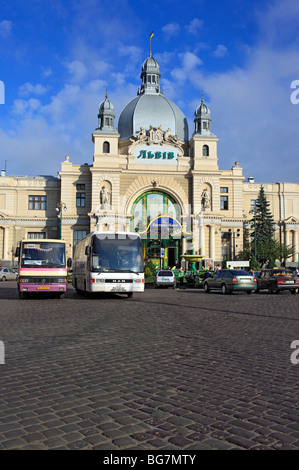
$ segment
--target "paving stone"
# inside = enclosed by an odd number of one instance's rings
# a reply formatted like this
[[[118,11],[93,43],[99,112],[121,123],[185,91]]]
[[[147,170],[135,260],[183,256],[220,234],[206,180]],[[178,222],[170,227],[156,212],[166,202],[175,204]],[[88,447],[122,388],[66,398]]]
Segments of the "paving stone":
[[[169,442],[180,448],[184,448],[188,445],[192,444],[192,441],[183,437],[179,436],[174,436],[176,437],[172,437],[167,441]]]
[[[165,450],[264,449],[297,450],[299,446],[299,394],[297,384],[298,368],[290,362],[290,342],[299,338],[298,306],[299,296],[241,295],[205,294],[201,289],[169,290],[145,289],[144,294],[136,294],[133,302],[125,302],[118,296],[105,298],[81,297],[71,286],[62,302],[46,299],[36,299],[21,303],[15,288],[7,298],[8,283],[0,283],[1,325],[1,340],[9,339],[6,344],[7,362],[0,366],[1,379],[0,396],[0,449],[38,449]]]

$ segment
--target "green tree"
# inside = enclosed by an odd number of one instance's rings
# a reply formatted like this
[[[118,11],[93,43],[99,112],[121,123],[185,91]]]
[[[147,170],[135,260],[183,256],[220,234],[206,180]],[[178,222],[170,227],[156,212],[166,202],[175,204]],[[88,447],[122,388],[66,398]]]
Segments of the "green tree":
[[[283,243],[279,243],[279,256],[278,256],[280,260],[284,264],[287,259],[291,257],[295,254],[295,247],[293,246],[287,245]]]
[[[288,246],[274,239],[275,226],[273,216],[269,208],[270,204],[266,197],[263,186],[261,186],[254,210],[254,216],[251,221],[252,235],[254,240],[251,249],[251,260],[255,258],[255,247],[256,249],[256,260],[261,265],[265,264],[274,266],[277,259],[284,262],[291,256],[294,254],[294,247]]]
[[[255,230],[256,236],[256,241],[257,245],[273,239],[275,229],[274,226],[274,219],[272,214],[269,208],[270,204],[266,197],[263,185],[262,187],[261,185],[258,197],[256,201],[256,205],[254,211],[255,212],[256,224]],[[254,217],[251,222],[253,230],[254,228]]]

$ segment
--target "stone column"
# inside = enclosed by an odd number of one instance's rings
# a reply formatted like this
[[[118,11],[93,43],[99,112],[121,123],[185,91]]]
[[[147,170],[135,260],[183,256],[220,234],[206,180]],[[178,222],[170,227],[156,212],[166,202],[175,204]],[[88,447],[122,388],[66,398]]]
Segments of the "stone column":
[[[293,243],[294,245],[294,261],[297,262],[299,257],[298,252],[298,233],[295,228],[293,233],[294,235]]]
[[[289,232],[285,227],[284,240],[285,245],[288,245],[289,233]]]
[[[209,238],[210,250],[209,257],[215,259],[215,229],[213,225],[210,225],[209,230]]]
[[[3,229],[3,259],[6,260],[10,260],[9,248],[8,239],[9,232],[8,227],[3,227],[4,231]]]
[[[201,218],[200,217],[199,226],[199,242],[200,254],[206,256],[205,249],[205,235],[203,219]]]

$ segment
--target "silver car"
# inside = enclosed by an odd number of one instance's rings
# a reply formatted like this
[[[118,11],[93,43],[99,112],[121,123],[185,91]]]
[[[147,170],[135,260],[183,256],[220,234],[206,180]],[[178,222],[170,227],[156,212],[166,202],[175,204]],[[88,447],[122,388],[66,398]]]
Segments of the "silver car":
[[[0,279],[1,281],[12,280],[16,280],[17,276],[17,274],[11,269],[5,267],[0,269]]]
[[[176,286],[176,280],[173,271],[169,270],[158,270],[156,274],[155,284],[154,282],[155,287],[163,287],[161,286],[167,287],[171,287],[175,288]]]

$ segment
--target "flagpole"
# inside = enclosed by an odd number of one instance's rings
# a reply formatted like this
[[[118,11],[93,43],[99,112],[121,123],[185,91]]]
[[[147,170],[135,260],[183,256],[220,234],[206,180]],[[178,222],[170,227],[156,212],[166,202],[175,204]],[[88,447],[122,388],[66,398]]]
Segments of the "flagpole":
[[[154,34],[153,32],[150,32],[149,38],[150,44],[150,52],[149,56],[151,57],[152,56],[151,49],[151,40]]]

